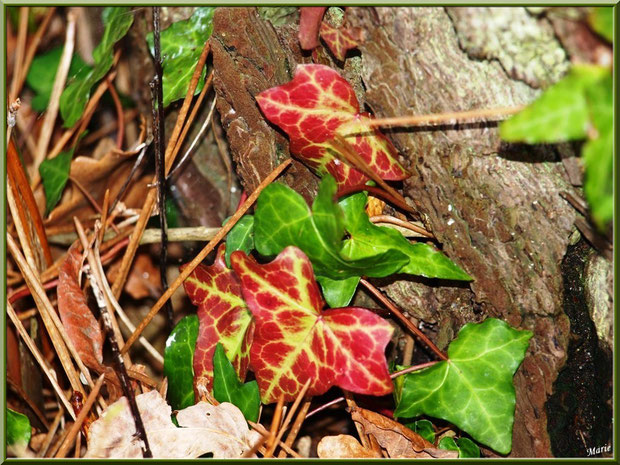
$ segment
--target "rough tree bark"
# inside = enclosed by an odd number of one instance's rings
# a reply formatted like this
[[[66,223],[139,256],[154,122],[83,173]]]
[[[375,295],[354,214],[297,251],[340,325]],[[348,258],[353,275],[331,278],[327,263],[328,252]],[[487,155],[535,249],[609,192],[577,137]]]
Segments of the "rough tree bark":
[[[405,194],[448,255],[476,279],[470,286],[420,279],[384,282],[383,289],[414,318],[436,328],[432,336],[444,347],[464,323],[498,316],[514,326],[535,332],[526,357],[515,378],[517,396],[512,457],[543,457],[553,455],[547,428],[546,403],[567,354],[571,324],[564,312],[562,262],[574,229],[575,211],[560,195],[561,191],[579,197],[562,161],[575,156],[570,147],[539,147],[501,144],[495,124],[464,124],[453,126],[387,130],[402,156],[402,161],[413,175],[403,183]],[[557,81],[568,68],[570,63],[549,22],[521,8],[378,8],[358,7],[347,9],[348,22],[366,31],[366,41],[360,48],[361,58],[348,59],[343,73],[355,82],[361,77],[366,91],[361,100],[379,117],[435,113],[510,106],[531,102],[544,88]],[[299,51],[295,26],[274,27],[253,8],[223,9],[216,12],[213,39],[213,55],[218,106],[241,181],[250,192],[289,150],[286,138],[263,119],[253,97],[264,89],[289,81],[296,63],[311,61]],[[316,179],[303,165],[297,163],[284,180],[308,198],[316,188]],[[319,48],[317,57],[326,60],[324,51]]]

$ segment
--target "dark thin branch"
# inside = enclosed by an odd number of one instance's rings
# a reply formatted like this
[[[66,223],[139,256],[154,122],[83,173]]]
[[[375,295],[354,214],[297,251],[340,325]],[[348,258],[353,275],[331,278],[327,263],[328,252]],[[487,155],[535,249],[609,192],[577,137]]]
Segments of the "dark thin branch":
[[[135,398],[135,393],[131,386],[131,382],[121,353],[114,332],[111,318],[103,292],[103,287],[100,283],[105,277],[100,276],[95,265],[94,251],[89,246],[87,237],[80,222],[74,217],[76,228],[82,244],[87,253],[87,258],[90,270],[90,278],[91,286],[97,302],[107,339],[110,345],[114,361],[118,369],[116,372],[124,395],[127,399],[136,428],[136,437],[141,440],[143,445],[142,450],[144,458],[152,458],[152,453],[150,448],[142,419]]]
[[[164,156],[165,152],[164,114],[163,101],[163,75],[160,38],[160,7],[153,7],[153,26],[155,76],[151,86],[153,97],[153,131],[155,147],[155,161],[157,181],[159,213],[161,233],[160,262],[160,273],[162,289],[168,289],[168,284],[166,275],[167,261],[167,225],[165,208],[166,194],[166,181]],[[171,332],[174,324],[174,317],[172,304],[170,300],[165,303],[168,328]]]

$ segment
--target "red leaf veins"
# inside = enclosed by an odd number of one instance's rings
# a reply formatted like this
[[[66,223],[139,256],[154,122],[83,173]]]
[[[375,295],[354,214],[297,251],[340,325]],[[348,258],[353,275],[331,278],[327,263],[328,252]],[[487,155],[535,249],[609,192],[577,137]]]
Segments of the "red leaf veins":
[[[308,379],[313,379],[308,392],[310,396],[323,394],[333,385],[362,394],[383,395],[392,391],[393,385],[388,372],[384,351],[392,333],[392,327],[384,320],[367,309],[353,307],[333,309],[322,311],[324,304],[314,277],[311,262],[301,250],[295,247],[287,247],[270,263],[261,265],[241,251],[234,252],[231,257],[233,269],[240,278],[243,295],[254,318],[256,327],[250,352],[251,366],[255,373],[263,402],[268,403],[275,402],[283,393],[285,401],[293,400]]]
[[[280,127],[290,136],[290,151],[322,175],[328,172],[334,176],[341,188],[364,183],[369,179],[363,174],[340,160],[330,141],[338,134],[344,136],[371,168],[382,178],[388,180],[401,180],[410,176],[397,160],[397,151],[391,142],[376,128],[371,127],[368,123],[370,115],[359,112],[359,104],[351,85],[332,68],[316,64],[297,65],[293,80],[283,85],[268,89],[258,94],[256,99],[262,111],[269,120]]]
[[[213,373],[213,357],[217,343],[221,342],[241,381],[245,379],[249,362],[249,348],[252,340],[253,326],[250,313],[243,299],[239,280],[233,271],[226,267],[225,258],[225,244],[219,247],[215,261],[211,266],[200,265],[191,273],[184,283],[185,291],[193,304],[198,306],[199,330],[196,343],[193,363],[195,382],[200,378],[204,378],[208,389],[212,389]]]

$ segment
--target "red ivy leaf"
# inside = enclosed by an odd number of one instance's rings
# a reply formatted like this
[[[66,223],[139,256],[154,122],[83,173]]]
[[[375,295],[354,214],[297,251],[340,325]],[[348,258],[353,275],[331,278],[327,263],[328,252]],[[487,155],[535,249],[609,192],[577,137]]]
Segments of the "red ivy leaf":
[[[67,252],[67,257],[59,269],[57,290],[58,300],[58,308],[61,320],[66,332],[76,349],[83,363],[94,370],[101,371],[102,363],[103,334],[98,323],[87,304],[87,298],[78,283],[78,278],[81,267],[81,254],[76,243]]]
[[[225,262],[225,245],[221,245],[218,250],[216,259],[213,265],[209,266],[199,265],[189,276],[184,283],[185,291],[193,304],[198,306],[199,330],[194,355],[193,363],[195,378],[206,378],[208,390],[212,388],[213,374],[213,356],[217,342],[222,343],[228,358],[232,363],[241,380],[245,379],[249,362],[249,350],[252,340],[253,326],[250,313],[243,299],[239,280],[232,270],[228,269]]]
[[[324,304],[314,277],[311,262],[301,250],[295,247],[287,247],[270,263],[261,265],[241,251],[234,252],[231,257],[232,267],[240,278],[244,297],[254,317],[256,326],[251,351],[251,366],[255,373],[263,402],[268,403],[274,402],[283,394],[286,401],[294,400],[308,378],[312,380],[307,394],[311,396],[323,394],[333,385],[358,393],[374,395],[383,395],[392,391],[393,385],[389,375],[384,353],[385,348],[391,337],[392,328],[387,322],[368,310],[352,307],[321,311]]]
[[[336,28],[330,25],[327,21],[323,21],[320,28],[320,36],[325,42],[331,51],[338,60],[344,61],[348,50],[356,48],[358,45],[358,41],[347,28],[342,27]]]
[[[359,114],[359,105],[351,85],[334,70],[324,65],[307,64],[297,66],[293,80],[283,85],[265,90],[257,95],[256,99],[262,111],[269,120],[279,126],[290,136],[290,151],[321,174],[328,172],[334,176],[340,187],[357,185],[365,182],[368,178],[363,174],[339,160],[334,154],[335,150],[330,143],[336,134],[346,136],[348,140],[370,167],[382,178],[388,180],[401,180],[410,176],[397,161],[397,151],[391,142],[377,129],[372,127],[367,123],[369,114]]]
[[[298,37],[300,42],[300,45],[303,50],[311,50],[318,46],[319,29],[326,7],[300,7],[300,20]]]

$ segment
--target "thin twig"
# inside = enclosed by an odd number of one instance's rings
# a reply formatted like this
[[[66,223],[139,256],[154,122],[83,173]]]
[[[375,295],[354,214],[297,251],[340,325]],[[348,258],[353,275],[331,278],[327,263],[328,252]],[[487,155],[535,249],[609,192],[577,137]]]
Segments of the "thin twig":
[[[34,299],[47,331],[50,336],[62,365],[73,389],[77,391],[84,392],[75,368],[71,362],[70,352],[87,381],[92,387],[92,380],[87,368],[84,365],[71,340],[68,336],[60,320],[46,294],[40,281],[24,258],[11,236],[7,236],[7,245],[10,252],[23,275],[27,284],[31,291]]]
[[[309,388],[310,384],[313,380],[309,378],[304,385],[301,390],[298,394],[293,404],[287,413],[286,417],[271,447],[267,447],[267,453],[266,457],[270,457],[273,453],[277,445],[280,441],[284,433],[288,427],[303,398],[305,397],[306,393]]]
[[[31,41],[22,66],[20,76],[16,88],[15,95],[19,94],[22,88],[38,47],[56,10],[56,7],[48,7],[46,15],[38,28]]]
[[[417,365],[406,368],[397,372],[392,373],[390,376],[393,379],[400,376],[427,368],[439,363],[438,361],[430,361],[432,362],[428,362],[421,364]]]
[[[26,44],[28,25],[29,7],[25,7],[21,6],[19,13],[19,23],[17,39],[17,43],[15,51],[13,73],[10,92],[8,101],[12,102],[17,98],[18,90],[18,86],[22,72],[22,68]]]
[[[418,328],[386,297],[374,286],[363,278],[359,282],[364,286],[388,308],[392,313],[395,316],[415,335],[430,349],[442,360],[447,360],[447,356]]]
[[[197,133],[189,147],[168,175],[166,179],[171,179],[174,175],[183,165],[186,159],[188,159],[192,151],[198,142],[199,139],[201,139],[204,133],[209,126],[211,122],[213,113],[215,108],[216,99],[214,98],[210,109],[208,114],[203,123],[198,133]]]
[[[84,421],[89,414],[92,407],[93,406],[105,379],[105,374],[101,374],[97,380],[92,390],[86,400],[80,412],[72,426],[69,432],[55,456],[57,458],[64,458],[69,451]]]
[[[66,37],[65,43],[56,74],[48,106],[45,115],[37,145],[37,152],[35,155],[34,166],[37,170],[42,161],[45,160],[48,147],[58,112],[60,99],[68,74],[73,54],[75,39],[75,31],[76,27],[75,20],[75,15],[70,11],[67,15]]]
[[[255,430],[261,434],[266,437],[270,434],[260,423],[256,423],[248,420],[248,424]],[[280,447],[290,455],[296,458],[303,458],[299,454],[286,444],[281,442],[277,445]]]
[[[434,235],[430,232],[423,228],[410,222],[402,220],[398,218],[388,215],[377,215],[369,218],[372,223],[390,223],[397,226],[408,229],[421,235],[430,238],[434,238]]]
[[[68,413],[75,419],[75,415],[70,403],[61,387],[58,384],[56,378],[48,367],[44,358],[17,316],[11,304],[7,300],[7,313],[24,341],[52,385],[55,391]]]
[[[506,116],[512,115],[522,110],[525,106],[521,105],[512,107],[504,107],[492,109],[473,110],[424,115],[412,115],[396,117],[380,118],[375,119],[369,118],[366,121],[371,127],[402,126],[410,127],[437,124],[457,124],[463,120],[496,118],[501,119]]]
[[[291,163],[291,159],[288,159],[283,162],[266,177],[252,194],[248,198],[241,208],[231,217],[215,236],[182,271],[151,309],[127,341],[123,349],[123,353],[127,351],[158,312],[162,308],[165,301],[171,297],[173,293],[177,290],[193,271],[206,257],[228,233],[237,222],[254,203],[264,188],[273,182]]]
[[[407,204],[403,196],[385,182],[368,164],[357,152],[354,148],[345,138],[336,133],[334,137],[331,141],[338,154],[344,158],[346,162],[350,164],[381,186],[386,191],[396,199],[398,200],[397,206],[408,212],[415,213],[415,210]]]
[[[266,443],[266,451],[263,458],[270,458],[274,451],[277,444],[278,439],[276,437],[276,433],[280,425],[280,421],[281,421],[284,402],[284,394],[282,393],[278,399],[274,412],[271,423],[269,432],[269,436]]]
[[[326,403],[316,408],[310,412],[306,415],[306,419],[320,412],[325,410],[330,407],[339,403],[345,400],[345,396],[341,396]]]
[[[101,278],[101,284],[102,286],[108,301],[112,306],[116,313],[127,328],[131,332],[135,331],[135,327],[131,321],[123,310],[114,296],[110,288],[104,273],[101,258],[99,253],[93,253],[94,262],[98,269],[98,273]],[[141,336],[139,341],[148,352],[153,356],[155,360],[163,366],[164,361],[162,356],[145,338]]]
[[[199,109],[200,109],[207,92],[211,87],[213,79],[213,71],[207,77],[206,81],[203,86],[203,88],[197,99],[187,120],[184,124],[183,129],[177,141],[173,151],[171,157],[175,159],[180,149],[184,142],[188,132],[194,121]],[[172,162],[167,167],[166,173],[168,173],[172,167]]]
[[[410,211],[411,207],[400,198],[395,197],[383,189],[374,186],[370,186],[365,183],[349,186],[345,186],[338,189],[336,196],[340,198],[344,196],[355,192],[364,191],[368,192],[376,197],[383,199],[400,208],[407,211]]]
[[[141,164],[150,145],[150,142],[145,142],[137,147],[136,150],[140,147],[140,152],[134,163],[130,172],[124,182],[109,210],[114,211],[119,201],[121,201],[132,180]]]
[[[155,191],[151,190],[148,194],[139,218],[124,255],[121,264],[117,277],[112,287],[113,292],[116,298],[119,297],[128,275],[130,267],[136,252],[139,245],[139,240],[145,228],[150,216],[155,203]],[[167,173],[174,161],[174,157],[171,156],[182,128],[184,122],[196,87],[210,48],[209,42],[207,40],[195,69],[184,101],[180,111],[174,128],[166,150],[165,160]]]
[[[291,448],[301,428],[301,426],[305,419],[308,411],[311,404],[311,400],[309,399],[304,402],[299,410],[294,422],[292,426],[285,442],[286,447],[282,447],[283,450],[278,454],[278,458],[284,458],[286,455],[286,453],[290,453]],[[294,454],[298,456],[300,454]]]
[[[43,457],[49,448],[53,439],[55,435],[61,420],[64,415],[63,409],[59,409],[55,417],[41,446],[41,447],[37,453],[37,457]]]
[[[79,221],[74,216],[74,219],[80,240],[85,251],[87,251],[87,257],[92,274],[96,278],[91,281],[91,286],[95,295],[100,311],[104,325],[106,336],[110,345],[114,360],[118,368],[117,374],[120,382],[123,393],[127,400],[133,417],[136,428],[136,435],[142,442],[142,453],[144,458],[152,458],[152,454],[141,416],[136,401],[135,397],[123,358],[118,345],[109,310],[105,301],[104,295],[102,291],[104,277],[101,276],[94,257],[94,252],[89,246],[88,241]]]

